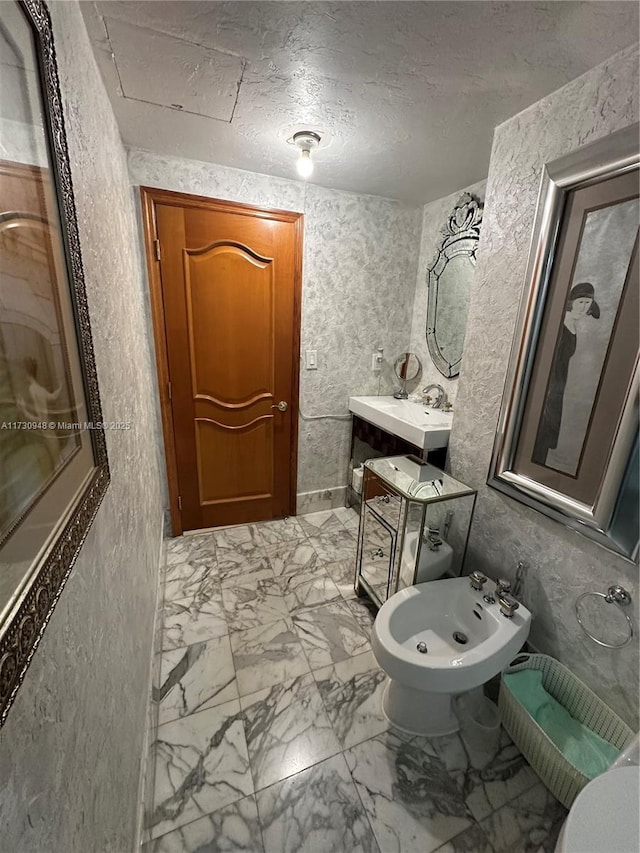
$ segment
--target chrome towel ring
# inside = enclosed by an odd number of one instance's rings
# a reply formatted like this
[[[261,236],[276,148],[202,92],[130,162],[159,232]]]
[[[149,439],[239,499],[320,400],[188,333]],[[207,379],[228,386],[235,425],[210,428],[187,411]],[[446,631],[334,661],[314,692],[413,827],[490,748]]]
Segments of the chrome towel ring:
[[[609,586],[606,593],[590,591],[583,593],[577,597],[574,607],[577,620],[584,633],[593,641],[601,646],[612,649],[617,649],[622,648],[629,644],[634,635],[634,625],[631,616],[623,608],[629,606],[632,600],[630,594],[620,584]],[[589,632],[583,623],[579,611],[579,604],[587,596],[596,596],[604,599],[606,603],[611,603],[615,604],[626,619],[628,624],[628,636],[620,643],[615,644],[609,643],[599,639]]]

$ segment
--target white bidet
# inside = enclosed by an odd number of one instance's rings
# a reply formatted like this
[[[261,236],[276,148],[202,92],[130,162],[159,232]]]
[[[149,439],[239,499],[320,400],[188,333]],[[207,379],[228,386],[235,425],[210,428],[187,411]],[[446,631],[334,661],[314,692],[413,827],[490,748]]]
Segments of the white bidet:
[[[393,726],[413,734],[439,736],[458,731],[459,725],[452,704],[453,697],[478,687],[500,672],[519,651],[529,635],[531,614],[522,604],[508,616],[498,602],[486,603],[482,592],[473,588],[468,578],[461,577],[417,584],[392,595],[378,612],[372,631],[372,648],[377,661],[389,678],[383,694],[383,711]]]

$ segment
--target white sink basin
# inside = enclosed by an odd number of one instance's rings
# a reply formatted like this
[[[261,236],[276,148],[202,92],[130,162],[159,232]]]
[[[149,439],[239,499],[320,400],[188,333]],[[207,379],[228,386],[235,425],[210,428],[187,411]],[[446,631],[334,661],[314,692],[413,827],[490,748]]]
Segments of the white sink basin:
[[[447,446],[452,422],[452,413],[439,410],[408,400],[398,400],[390,396],[349,397],[349,410],[354,414],[394,435],[404,439],[422,450],[432,450]]]

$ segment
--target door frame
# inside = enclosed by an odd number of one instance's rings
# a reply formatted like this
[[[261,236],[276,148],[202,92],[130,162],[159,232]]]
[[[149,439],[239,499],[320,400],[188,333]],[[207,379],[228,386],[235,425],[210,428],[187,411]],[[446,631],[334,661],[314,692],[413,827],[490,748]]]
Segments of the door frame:
[[[293,299],[293,342],[291,388],[291,433],[292,455],[290,470],[288,515],[296,515],[298,453],[300,358],[303,235],[303,214],[276,209],[260,208],[245,204],[144,186],[140,186],[143,231],[148,275],[157,372],[164,443],[172,534],[176,536],[182,534],[183,529],[179,499],[178,470],[170,389],[168,352],[165,328],[165,315],[160,264],[160,245],[158,237],[155,208],[157,204],[181,207],[202,208],[218,212],[239,214],[257,218],[293,223],[295,231]]]

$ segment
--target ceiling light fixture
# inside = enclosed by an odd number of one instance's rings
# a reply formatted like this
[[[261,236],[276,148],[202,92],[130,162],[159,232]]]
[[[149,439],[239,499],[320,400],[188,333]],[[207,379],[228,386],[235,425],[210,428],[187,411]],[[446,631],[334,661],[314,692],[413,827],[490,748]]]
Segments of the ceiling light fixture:
[[[294,134],[291,141],[300,151],[300,156],[297,162],[297,170],[299,175],[306,180],[312,175],[314,165],[311,156],[311,151],[317,147],[321,140],[320,135],[312,131],[305,130]]]

